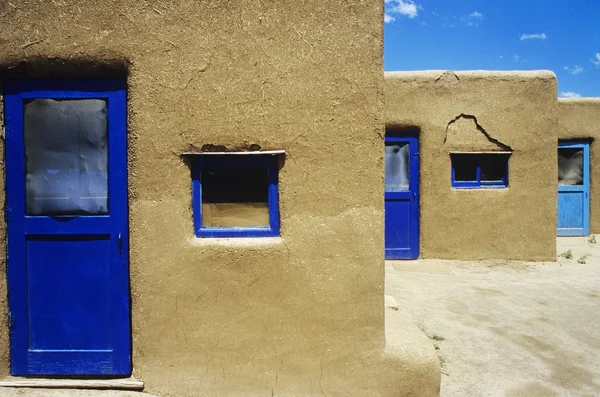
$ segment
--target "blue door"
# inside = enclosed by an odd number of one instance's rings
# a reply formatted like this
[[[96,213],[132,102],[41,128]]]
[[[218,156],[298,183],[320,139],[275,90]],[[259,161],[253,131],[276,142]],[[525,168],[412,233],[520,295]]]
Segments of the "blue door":
[[[585,236],[589,234],[589,142],[580,142],[566,141],[564,142],[559,142],[558,153],[558,208],[557,231],[557,236]]]
[[[6,171],[8,254],[7,264],[11,337],[11,370],[13,375],[129,375],[131,371],[131,352],[128,263],[128,226],[126,160],[126,89],[124,81],[53,81],[17,80],[5,82],[6,148]]]
[[[416,259],[419,255],[419,170],[418,138],[411,136],[398,137],[392,136],[385,138],[385,259]]]

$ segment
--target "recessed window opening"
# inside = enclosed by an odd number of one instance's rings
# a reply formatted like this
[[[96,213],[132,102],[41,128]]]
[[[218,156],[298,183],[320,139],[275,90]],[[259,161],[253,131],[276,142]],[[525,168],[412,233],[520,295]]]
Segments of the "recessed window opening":
[[[280,231],[278,188],[278,156],[274,154],[263,154],[256,151],[246,153],[200,153],[190,154],[192,162],[192,173],[194,224],[196,237],[245,237],[278,236]]]
[[[210,167],[202,167],[201,173],[202,193],[202,227],[231,227],[254,226],[269,226],[268,188],[269,184],[267,167]]]
[[[508,165],[509,153],[476,153],[478,154],[464,153],[459,154],[455,153],[451,154],[452,176],[452,187],[457,188],[506,188],[508,185]]]

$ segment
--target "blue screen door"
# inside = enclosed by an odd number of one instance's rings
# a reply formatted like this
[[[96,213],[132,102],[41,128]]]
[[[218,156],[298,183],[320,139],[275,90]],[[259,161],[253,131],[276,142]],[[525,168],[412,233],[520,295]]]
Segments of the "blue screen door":
[[[7,264],[11,337],[11,370],[13,375],[129,375],[131,371],[131,352],[127,231],[128,227],[126,166],[126,100],[125,81],[51,81],[17,80],[5,82],[7,206],[8,258]]]
[[[402,137],[391,136],[385,138],[385,259],[416,259],[419,255],[419,172],[418,137]]]
[[[557,231],[557,236],[585,236],[589,234],[589,142],[580,142],[566,141],[564,142],[559,142],[558,151],[558,208]]]

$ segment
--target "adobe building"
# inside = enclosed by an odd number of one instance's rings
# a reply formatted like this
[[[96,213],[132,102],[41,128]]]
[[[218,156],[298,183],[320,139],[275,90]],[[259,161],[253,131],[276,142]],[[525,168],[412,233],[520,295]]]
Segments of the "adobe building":
[[[383,162],[384,84],[382,58],[383,2],[333,3],[320,1],[267,3],[234,1],[199,2],[103,0],[81,3],[20,1],[0,2],[0,79],[2,83],[0,123],[5,129],[4,206],[0,255],[7,259],[0,282],[0,311],[7,316],[0,329],[0,386],[80,386],[140,388],[157,395],[195,396],[206,395],[323,395],[439,396],[440,370],[433,348],[423,333],[396,312],[384,310]],[[554,80],[544,75],[530,86],[544,96]],[[548,120],[538,116],[541,143],[526,147],[534,154],[548,144],[542,130]],[[450,249],[447,243],[436,247],[433,236],[425,238],[428,255]],[[547,237],[546,229],[522,226],[540,240]],[[499,132],[495,137],[517,147],[513,137]],[[545,97],[526,111],[545,110]],[[515,85],[509,84],[499,94],[504,99]],[[477,115],[493,131],[496,122]],[[434,139],[423,143],[437,151]],[[497,252],[509,241],[500,240]],[[426,216],[429,229],[434,216]]]
[[[386,259],[433,258],[475,260],[484,259],[556,261],[556,236],[583,236],[600,231],[600,189],[593,182],[600,179],[596,138],[600,135],[600,98],[557,99],[556,76],[550,71],[462,71],[424,71],[420,72],[389,72],[385,73],[386,121],[385,154],[385,221]]]
[[[597,140],[600,138],[600,98],[559,98],[558,103],[558,134],[559,142],[563,142],[567,144],[571,142],[577,142],[588,145],[589,149],[589,161],[583,171],[589,173],[589,232],[592,234],[600,233],[600,185],[596,182],[600,180],[600,151]]]
[[[555,260],[557,223],[557,146],[558,106],[555,74],[544,71],[493,72],[481,71],[457,72],[425,71],[421,72],[390,72],[385,74],[386,120],[386,149],[405,145],[410,156],[410,186],[386,188],[386,257],[391,258],[403,257],[476,260],[480,259]],[[403,232],[409,224],[410,233]]]

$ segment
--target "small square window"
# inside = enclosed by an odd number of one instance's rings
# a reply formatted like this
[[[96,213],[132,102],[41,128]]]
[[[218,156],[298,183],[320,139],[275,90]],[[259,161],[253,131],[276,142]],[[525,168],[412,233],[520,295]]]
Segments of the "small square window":
[[[452,178],[452,187],[457,188],[506,188],[508,185],[508,163],[509,153],[486,153],[484,154],[451,154]]]
[[[245,237],[278,236],[280,231],[278,196],[278,177],[277,156],[272,154],[207,154],[194,156],[192,164],[193,194],[194,224],[196,237]]]

